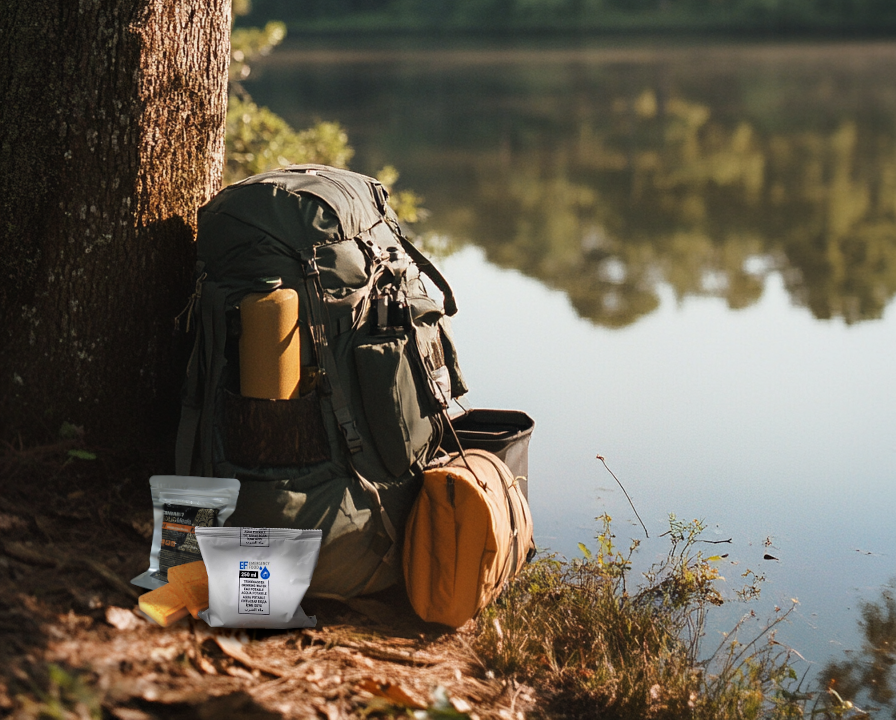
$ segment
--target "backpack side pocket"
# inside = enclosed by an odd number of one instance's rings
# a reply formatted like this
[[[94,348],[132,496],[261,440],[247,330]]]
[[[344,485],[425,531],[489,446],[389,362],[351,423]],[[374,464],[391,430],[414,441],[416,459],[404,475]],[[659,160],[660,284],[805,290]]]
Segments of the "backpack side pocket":
[[[417,385],[407,353],[407,337],[394,337],[386,340],[356,346],[354,352],[364,410],[369,428],[378,452],[385,466],[394,476],[399,477],[409,469],[421,450],[431,441],[434,431],[431,421],[423,414],[418,396]]]

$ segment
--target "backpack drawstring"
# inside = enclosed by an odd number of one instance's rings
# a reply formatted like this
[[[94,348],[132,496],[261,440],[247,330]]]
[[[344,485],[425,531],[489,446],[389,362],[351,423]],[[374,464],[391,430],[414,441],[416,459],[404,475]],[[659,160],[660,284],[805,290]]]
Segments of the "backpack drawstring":
[[[187,315],[186,322],[185,332],[189,333],[191,328],[191,322],[194,308],[201,298],[202,284],[207,277],[207,273],[203,272],[196,280],[194,292],[189,299],[186,307],[174,318],[175,331],[179,330],[180,322],[185,313]]]

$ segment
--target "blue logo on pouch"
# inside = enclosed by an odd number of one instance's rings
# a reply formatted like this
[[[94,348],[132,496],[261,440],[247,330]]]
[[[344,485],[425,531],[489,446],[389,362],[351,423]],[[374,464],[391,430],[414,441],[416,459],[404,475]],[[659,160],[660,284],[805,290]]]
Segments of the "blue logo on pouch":
[[[263,579],[267,579],[270,577],[270,573],[268,569],[265,567],[263,567],[260,572],[260,577]]]

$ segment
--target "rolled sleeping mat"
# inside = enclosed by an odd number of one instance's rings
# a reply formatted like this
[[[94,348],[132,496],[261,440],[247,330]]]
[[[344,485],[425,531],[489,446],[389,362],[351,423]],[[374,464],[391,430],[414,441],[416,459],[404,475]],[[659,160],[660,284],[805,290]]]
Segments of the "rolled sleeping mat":
[[[241,322],[241,334],[239,344],[240,370],[240,392],[243,396],[264,399],[288,399],[298,397],[301,361],[300,351],[299,314],[298,294],[294,289],[281,288],[267,293],[251,293],[245,296],[240,304]]]

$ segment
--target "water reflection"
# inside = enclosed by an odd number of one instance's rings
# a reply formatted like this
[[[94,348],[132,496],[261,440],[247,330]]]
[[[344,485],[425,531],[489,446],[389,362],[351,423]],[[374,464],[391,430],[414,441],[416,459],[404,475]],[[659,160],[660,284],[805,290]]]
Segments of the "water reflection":
[[[892,129],[878,130],[850,120],[829,131],[804,128],[775,132],[763,131],[747,120],[727,123],[707,105],[678,96],[664,98],[647,88],[636,99],[614,98],[602,122],[583,124],[566,149],[554,148],[555,164],[538,161],[537,150],[522,148],[504,162],[481,168],[468,225],[454,230],[476,239],[494,263],[518,269],[566,292],[579,314],[605,326],[624,326],[658,307],[657,284],[665,279],[679,296],[712,295],[724,298],[732,309],[749,306],[761,295],[765,273],[781,270],[794,301],[809,308],[816,318],[842,317],[848,322],[879,317],[896,290],[896,151]]]
[[[844,700],[855,699],[856,704],[868,711],[872,706],[891,709],[891,717],[896,718],[896,599],[894,595],[896,580],[883,589],[879,601],[862,603],[860,626],[865,640],[860,651],[847,653],[847,659],[839,662],[829,662],[819,677]]]
[[[793,302],[808,308],[817,319],[839,317],[850,323],[878,317],[896,292],[896,90],[890,80],[896,72],[896,46],[783,46],[590,53],[444,51],[372,54],[323,62],[308,54],[310,66],[272,65],[252,92],[301,127],[306,109],[343,123],[359,146],[357,169],[372,171],[386,159],[401,168],[405,181],[425,196],[432,215],[428,231],[483,246],[490,261],[521,271],[567,293],[579,314],[605,327],[627,326],[658,307],[658,283],[667,281],[680,299],[690,295],[718,296],[732,308],[746,307],[760,298],[767,273],[781,271]]]

